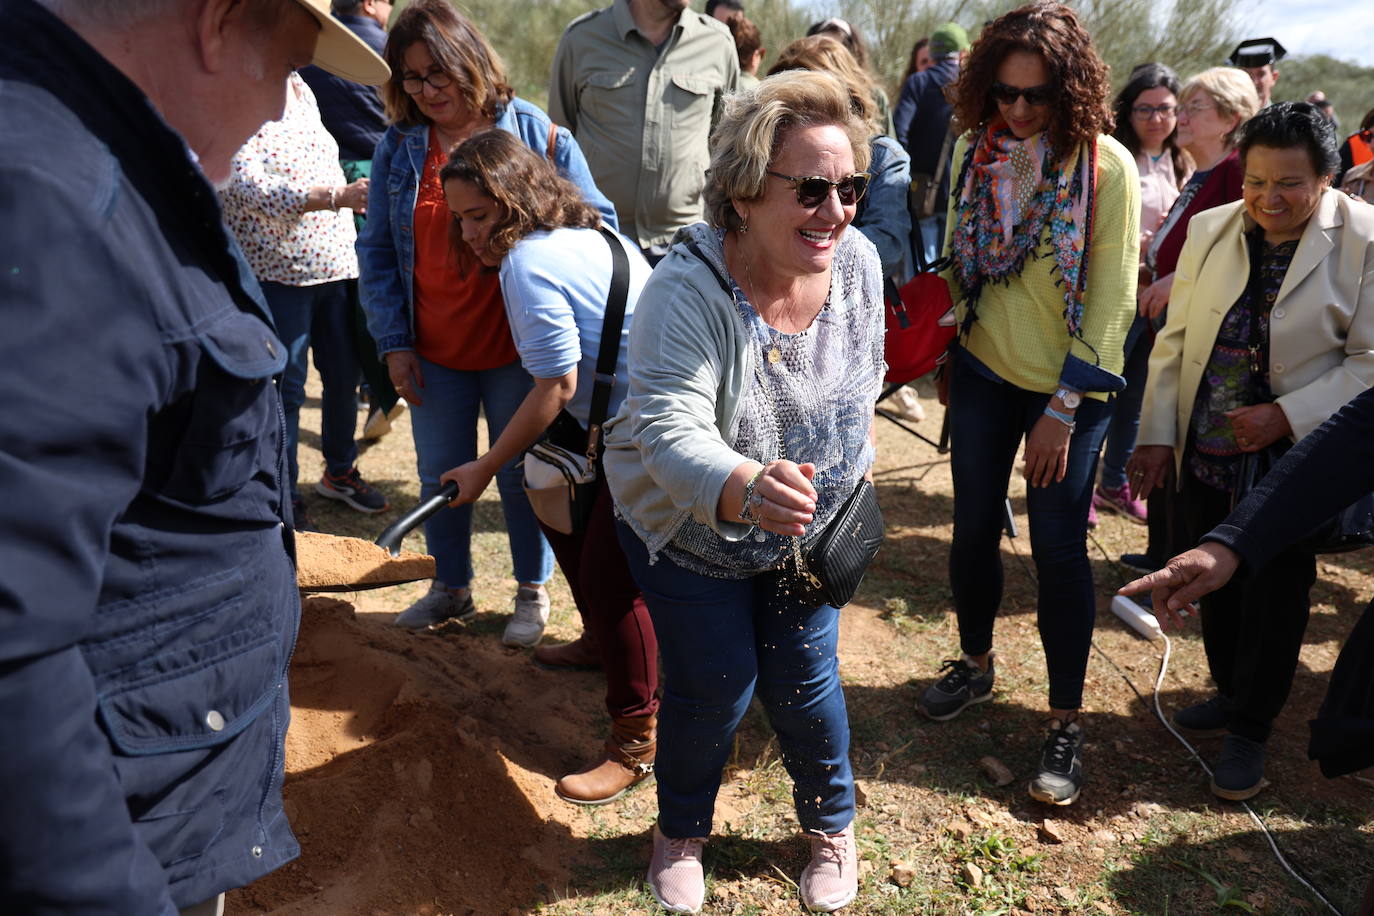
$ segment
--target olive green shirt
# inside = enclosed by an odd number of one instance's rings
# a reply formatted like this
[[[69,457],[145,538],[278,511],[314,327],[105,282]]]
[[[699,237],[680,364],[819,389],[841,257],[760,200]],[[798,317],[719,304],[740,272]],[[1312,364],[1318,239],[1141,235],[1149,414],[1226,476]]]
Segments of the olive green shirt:
[[[724,24],[686,8],[672,29],[661,53],[636,27],[627,0],[614,0],[613,5],[573,20],[559,41],[551,73],[549,115],[572,131],[586,157],[597,186],[615,205],[623,233],[643,247],[667,244],[677,229],[703,218],[701,191],[709,163],[708,136],[719,116],[723,96],[736,90],[740,70],[734,42]]]

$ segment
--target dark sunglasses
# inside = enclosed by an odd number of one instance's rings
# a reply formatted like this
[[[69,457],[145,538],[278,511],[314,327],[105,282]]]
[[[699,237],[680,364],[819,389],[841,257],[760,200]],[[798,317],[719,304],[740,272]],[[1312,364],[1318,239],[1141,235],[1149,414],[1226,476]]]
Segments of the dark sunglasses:
[[[854,206],[864,195],[871,176],[866,172],[855,173],[836,181],[819,176],[790,176],[766,169],[767,174],[788,181],[794,182],[798,201],[801,206],[807,208],[817,207],[828,198],[833,188],[842,206]]]
[[[1050,103],[1055,95],[1054,88],[1051,84],[1045,84],[1029,87],[1020,87],[1012,86],[999,82],[994,82],[989,89],[990,94],[996,102],[1006,105],[1012,105],[1020,98],[1024,98],[1027,104],[1034,107],[1041,107]]]

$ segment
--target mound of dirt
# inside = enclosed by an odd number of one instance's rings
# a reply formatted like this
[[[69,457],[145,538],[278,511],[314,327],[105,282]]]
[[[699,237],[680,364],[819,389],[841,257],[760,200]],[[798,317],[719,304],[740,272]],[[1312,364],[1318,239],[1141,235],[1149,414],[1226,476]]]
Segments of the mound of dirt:
[[[301,859],[229,897],[229,912],[353,916],[402,914],[503,914],[565,893],[570,868],[583,846],[555,816],[551,774],[563,773],[601,728],[594,707],[575,705],[557,674],[532,667],[524,653],[512,652],[461,631],[424,636],[358,617],[348,602],[315,596],[304,603],[301,632],[290,675],[293,720],[287,738],[286,810],[303,849]]]
[[[338,536],[319,532],[297,531],[295,535],[299,587],[305,592],[313,589],[334,590],[344,586],[390,584],[434,578],[436,561],[429,555],[403,551],[395,558],[386,549],[359,538]]]

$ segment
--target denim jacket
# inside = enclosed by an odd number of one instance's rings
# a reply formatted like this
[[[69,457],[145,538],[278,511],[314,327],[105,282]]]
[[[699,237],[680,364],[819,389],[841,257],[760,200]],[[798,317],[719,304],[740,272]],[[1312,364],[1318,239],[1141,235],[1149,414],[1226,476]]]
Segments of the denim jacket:
[[[374,155],[366,221],[356,243],[360,270],[359,289],[368,327],[382,357],[393,351],[414,349],[413,282],[414,258],[413,222],[419,182],[427,154],[429,125],[414,126],[394,125],[387,130]],[[553,165],[583,191],[584,198],[601,212],[604,223],[614,229],[619,228],[614,207],[596,187],[580,147],[566,128],[557,128]],[[513,133],[539,154],[546,155],[551,121],[538,107],[515,97],[498,114],[495,127]]]
[[[56,18],[29,0],[0,0],[0,252],[0,314],[6,316],[0,355],[11,400],[0,416],[0,907],[6,913],[110,913],[167,916],[261,877],[299,854],[280,798],[288,704],[285,679],[299,621],[285,485],[284,419],[273,379],[286,360],[256,285],[222,221],[215,194],[176,135],[136,86]]]
[[[892,277],[900,284],[913,274],[913,263],[910,246],[911,224],[908,197],[910,179],[909,156],[891,137],[879,136],[871,141],[870,181],[868,190],[852,224],[873,243],[880,256],[884,276]]]

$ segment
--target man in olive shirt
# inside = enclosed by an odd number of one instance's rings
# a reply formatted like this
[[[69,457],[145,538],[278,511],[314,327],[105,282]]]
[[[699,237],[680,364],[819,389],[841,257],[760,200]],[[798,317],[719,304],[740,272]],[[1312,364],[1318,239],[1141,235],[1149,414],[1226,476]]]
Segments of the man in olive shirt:
[[[702,217],[701,191],[709,161],[707,138],[720,113],[721,97],[736,90],[740,70],[733,40],[722,23],[687,8],[688,0],[615,0],[611,6],[574,19],[560,40],[552,69],[549,104],[551,118],[572,130],[588,161],[597,186],[614,202],[624,234],[638,243],[652,263],[665,253],[675,230]]]

